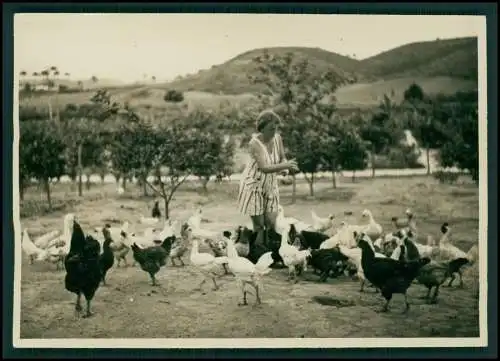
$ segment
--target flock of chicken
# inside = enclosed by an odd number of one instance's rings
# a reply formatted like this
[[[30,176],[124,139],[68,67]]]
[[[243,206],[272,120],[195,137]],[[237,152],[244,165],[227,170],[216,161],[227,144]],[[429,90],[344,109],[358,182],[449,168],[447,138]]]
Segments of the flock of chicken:
[[[425,286],[428,291],[425,297],[429,303],[436,303],[440,286],[448,279],[450,287],[458,274],[462,288],[462,270],[465,265],[472,265],[477,261],[478,249],[476,244],[466,254],[450,242],[450,228],[447,222],[442,225],[440,239],[437,243],[432,236],[427,236],[427,244],[420,244],[414,215],[407,209],[405,219],[393,218],[394,230],[385,234],[368,209],[362,212],[362,217],[369,219],[365,225],[352,225],[342,220],[339,228],[330,235],[328,231],[333,229],[335,216],[320,218],[312,211],[312,225],[290,217],[285,217],[283,208],[280,206],[274,229],[267,230],[264,244],[256,243],[257,235],[249,226],[238,226],[234,233],[228,230],[220,232],[202,229],[202,209],[200,208],[185,222],[166,220],[161,230],[155,230],[154,226],[160,223],[160,213],[156,202],[152,218],[141,217],[140,223],[150,226],[141,234],[132,230],[128,221],[120,227],[111,227],[108,223],[102,228],[91,229],[85,234],[73,213],[64,216],[62,235],[57,231],[52,231],[31,242],[27,228],[23,232],[22,247],[30,262],[47,261],[55,264],[58,270],[63,266],[66,271],[65,288],[77,295],[76,312],[82,311],[80,300],[82,293],[88,302],[85,316],[91,316],[90,303],[100,284],[106,282],[106,274],[111,267],[127,266],[127,255],[132,251],[133,261],[150,276],[153,287],[158,285],[155,275],[170,260],[173,266],[184,266],[183,256],[190,250],[189,258],[190,264],[202,276],[199,291],[207,281],[213,281],[214,289],[218,288],[216,280],[222,270],[227,274],[233,274],[243,297],[239,305],[247,305],[248,285],[255,289],[256,305],[261,303],[260,293],[263,276],[275,268],[288,268],[289,281],[297,282],[300,275],[310,267],[319,275],[319,281],[326,281],[328,277],[355,276],[360,280],[362,293],[366,282],[382,295],[386,301],[383,311],[387,311],[392,295],[397,293],[405,295],[406,311],[410,308],[406,295],[407,289],[415,282]],[[214,254],[199,251],[200,242],[206,244]]]

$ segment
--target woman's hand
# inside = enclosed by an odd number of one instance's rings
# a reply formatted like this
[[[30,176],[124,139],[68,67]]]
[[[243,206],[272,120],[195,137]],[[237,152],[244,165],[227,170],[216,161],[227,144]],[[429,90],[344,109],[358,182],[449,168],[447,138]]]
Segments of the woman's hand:
[[[299,169],[297,163],[295,159],[291,159],[286,162],[287,168],[289,171],[290,172],[294,173],[299,172]]]

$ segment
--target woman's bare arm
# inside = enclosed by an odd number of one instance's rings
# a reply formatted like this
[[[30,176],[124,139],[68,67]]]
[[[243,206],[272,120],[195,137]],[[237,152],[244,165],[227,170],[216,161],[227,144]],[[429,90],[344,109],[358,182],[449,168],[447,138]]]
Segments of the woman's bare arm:
[[[275,173],[283,171],[288,169],[288,165],[284,162],[277,164],[269,164],[266,160],[266,156],[263,149],[262,145],[258,144],[258,142],[252,139],[249,144],[249,148],[251,157],[256,160],[259,170],[265,173]]]

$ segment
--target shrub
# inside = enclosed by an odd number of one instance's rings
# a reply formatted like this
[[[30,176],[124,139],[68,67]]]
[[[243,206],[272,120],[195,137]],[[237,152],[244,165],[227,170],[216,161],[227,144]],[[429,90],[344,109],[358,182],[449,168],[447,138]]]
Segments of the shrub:
[[[174,90],[169,90],[165,93],[164,97],[164,101],[167,102],[181,102],[184,100],[184,96],[182,92]]]

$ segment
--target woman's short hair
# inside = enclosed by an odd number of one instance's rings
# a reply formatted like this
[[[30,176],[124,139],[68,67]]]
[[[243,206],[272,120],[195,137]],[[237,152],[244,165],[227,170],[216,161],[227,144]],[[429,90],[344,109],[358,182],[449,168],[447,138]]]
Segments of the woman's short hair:
[[[269,123],[274,122],[281,123],[281,118],[272,110],[263,110],[258,116],[256,121],[256,125],[257,131],[262,131]]]

